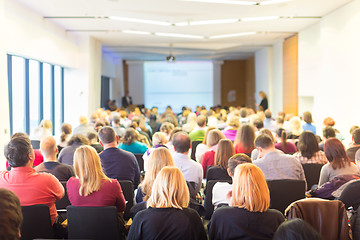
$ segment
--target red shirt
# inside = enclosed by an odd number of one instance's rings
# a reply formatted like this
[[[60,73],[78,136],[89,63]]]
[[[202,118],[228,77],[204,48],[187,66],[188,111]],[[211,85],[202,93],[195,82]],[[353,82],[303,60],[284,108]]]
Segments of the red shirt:
[[[247,150],[241,145],[243,144],[239,143],[235,145],[235,154],[242,153],[250,153],[255,149],[253,148],[249,150]]]
[[[206,175],[207,169],[209,166],[213,166],[214,164],[215,152],[214,150],[210,150],[206,152],[203,155],[201,163],[203,168],[203,177],[206,178]]]
[[[43,162],[44,162],[44,159],[42,154],[40,150],[38,149],[34,149],[35,161],[34,159],[33,165],[34,167],[37,166]],[[6,161],[6,167],[8,168],[9,166],[8,161]]]
[[[4,171],[0,172],[0,187],[5,188],[14,192],[18,197],[22,206],[26,206],[38,204],[45,204],[49,206],[51,220],[53,225],[56,219],[57,213],[55,204],[55,200],[60,200],[64,195],[64,189],[62,185],[53,175],[46,173],[37,173],[33,168],[27,167],[16,167],[9,171]]]
[[[126,208],[126,204],[124,196],[120,185],[118,181],[112,178],[111,181],[103,180],[101,187],[98,191],[94,192],[87,196],[80,196],[79,192],[80,186],[79,178],[71,177],[67,183],[67,191],[69,199],[72,205],[77,206],[116,206],[119,212],[123,212]]]

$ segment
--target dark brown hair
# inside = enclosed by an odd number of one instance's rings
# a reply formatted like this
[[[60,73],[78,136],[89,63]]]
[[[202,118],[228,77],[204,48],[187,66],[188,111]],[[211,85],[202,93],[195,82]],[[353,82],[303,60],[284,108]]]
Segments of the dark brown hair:
[[[299,141],[297,146],[302,156],[307,158],[310,159],[315,155],[315,153],[319,151],[320,150],[319,147],[316,137],[311,131],[305,131],[303,132],[302,132],[299,138]]]
[[[279,135],[277,136],[281,138],[281,147],[284,152],[286,151],[287,139],[287,135],[285,129],[281,128],[279,128],[276,130],[276,134]]]
[[[336,138],[330,138],[325,142],[324,147],[325,154],[333,169],[335,170],[338,168],[340,169],[346,166],[351,164],[350,160],[346,153],[344,146],[341,142],[341,141]]]
[[[255,135],[255,131],[253,126],[249,124],[243,124],[238,128],[237,133],[235,139],[234,145],[236,146],[237,144],[241,143],[243,148],[247,151],[251,151],[255,148],[254,143]]]
[[[61,127],[61,129],[62,133],[60,138],[63,143],[66,139],[66,136],[70,134],[71,134],[72,130],[72,126],[69,124],[63,123]]]
[[[218,144],[217,151],[216,149],[214,160],[215,165],[220,167],[221,168],[226,170],[228,166],[228,162],[229,158],[235,154],[235,152],[233,144],[231,140],[227,139],[221,139]]]
[[[20,135],[20,134],[17,136],[13,136],[9,143],[5,146],[4,153],[5,156],[8,161],[9,165],[12,167],[20,167],[24,166],[28,163],[29,159],[29,154],[30,154],[32,150],[32,146],[30,140],[27,135]]]

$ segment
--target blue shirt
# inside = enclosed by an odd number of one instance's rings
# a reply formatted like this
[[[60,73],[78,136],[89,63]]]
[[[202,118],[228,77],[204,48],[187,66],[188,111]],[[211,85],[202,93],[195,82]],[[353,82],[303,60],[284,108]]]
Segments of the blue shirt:
[[[314,133],[316,136],[316,127],[314,125],[307,123],[305,123],[302,127],[304,131],[310,131]]]
[[[130,144],[131,145],[121,144],[118,147],[118,148],[132,153],[135,154],[144,154],[148,148],[146,144],[136,141]]]

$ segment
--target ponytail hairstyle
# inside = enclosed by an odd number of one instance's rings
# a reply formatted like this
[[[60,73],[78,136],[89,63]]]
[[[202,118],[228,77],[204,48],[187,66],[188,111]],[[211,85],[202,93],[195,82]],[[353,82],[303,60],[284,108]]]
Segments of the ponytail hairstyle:
[[[279,128],[276,130],[276,134],[279,135],[277,136],[281,138],[281,147],[283,151],[286,151],[287,139],[287,135],[285,129],[281,128]]]

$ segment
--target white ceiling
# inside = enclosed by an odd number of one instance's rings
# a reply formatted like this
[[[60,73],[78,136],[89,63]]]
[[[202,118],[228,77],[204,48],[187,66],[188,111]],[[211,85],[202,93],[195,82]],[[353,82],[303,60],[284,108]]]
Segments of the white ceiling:
[[[265,46],[271,45],[282,39],[286,38],[307,27],[319,21],[325,15],[352,1],[350,0],[295,0],[288,2],[264,6],[260,5],[247,6],[226,4],[192,2],[177,0],[32,0],[17,0],[17,1],[68,31],[78,35],[90,35],[103,42],[103,51],[126,60],[163,60],[165,56],[169,54],[169,44],[173,43],[173,54],[179,59],[245,59],[252,55],[257,50]],[[103,18],[90,18],[99,17],[115,16],[167,22],[173,24],[180,22],[255,17],[271,16],[294,17],[315,17],[313,18],[283,18],[272,20],[249,22],[241,22],[209,25],[191,26],[161,26],[142,23],[133,23]],[[120,31],[127,30],[168,33],[177,33],[201,36],[205,39],[195,39],[129,34]],[[253,35],[218,39],[208,39],[208,37],[243,32],[257,32]],[[242,0],[250,2],[255,0]]]

